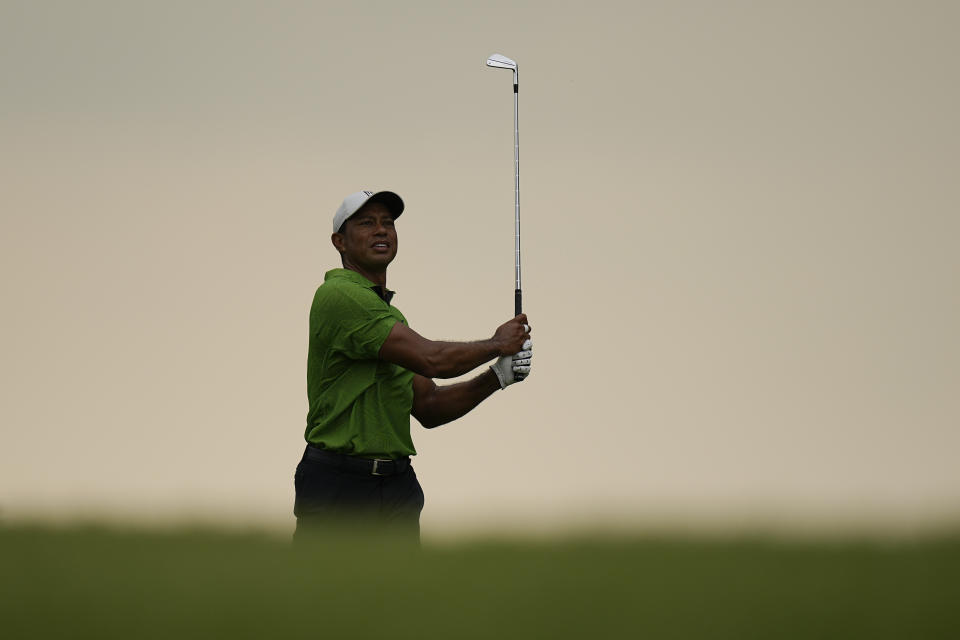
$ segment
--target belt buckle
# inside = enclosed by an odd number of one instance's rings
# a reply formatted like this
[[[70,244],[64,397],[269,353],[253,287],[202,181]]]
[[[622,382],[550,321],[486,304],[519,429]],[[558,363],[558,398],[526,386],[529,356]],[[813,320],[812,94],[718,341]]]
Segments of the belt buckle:
[[[384,476],[388,474],[383,473],[379,473],[378,470],[379,463],[392,462],[392,460],[386,459],[373,459],[373,464],[371,472],[371,475],[376,476]]]

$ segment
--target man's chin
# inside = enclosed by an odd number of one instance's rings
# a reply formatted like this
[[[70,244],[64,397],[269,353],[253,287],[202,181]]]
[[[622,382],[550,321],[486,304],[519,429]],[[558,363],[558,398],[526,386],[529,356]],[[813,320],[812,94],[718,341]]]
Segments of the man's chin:
[[[380,255],[370,256],[366,266],[372,269],[379,270],[386,269],[396,256],[396,254],[391,254],[389,255]]]

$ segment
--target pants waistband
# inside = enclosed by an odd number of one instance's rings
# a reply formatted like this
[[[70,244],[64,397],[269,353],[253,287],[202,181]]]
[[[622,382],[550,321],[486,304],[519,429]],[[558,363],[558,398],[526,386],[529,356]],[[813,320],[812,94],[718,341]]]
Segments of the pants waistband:
[[[410,457],[393,460],[387,459],[370,459],[342,454],[325,450],[312,445],[307,445],[305,454],[308,459],[328,464],[342,470],[364,475],[383,476],[397,475],[406,472],[410,467]]]

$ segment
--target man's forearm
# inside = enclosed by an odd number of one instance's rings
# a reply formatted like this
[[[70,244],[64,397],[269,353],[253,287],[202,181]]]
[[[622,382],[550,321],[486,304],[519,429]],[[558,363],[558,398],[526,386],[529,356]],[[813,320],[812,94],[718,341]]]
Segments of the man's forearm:
[[[431,365],[432,377],[445,378],[452,378],[462,375],[499,356],[499,345],[492,339],[473,342],[444,342],[436,341],[432,342],[433,347],[426,357]]]
[[[525,314],[521,314],[498,327],[492,338],[473,342],[448,342],[427,340],[401,322],[396,322],[380,348],[378,355],[380,359],[396,364],[427,378],[450,378],[462,375],[497,357],[517,353],[530,335]]]
[[[429,392],[416,399],[413,414],[424,427],[433,428],[460,418],[501,387],[493,372],[488,369],[482,374],[468,381],[441,387],[434,385]]]

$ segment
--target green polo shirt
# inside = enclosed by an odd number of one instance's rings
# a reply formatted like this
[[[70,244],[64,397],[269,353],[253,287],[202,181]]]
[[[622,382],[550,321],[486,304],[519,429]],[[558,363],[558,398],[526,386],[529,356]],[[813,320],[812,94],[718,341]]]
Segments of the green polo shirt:
[[[333,451],[361,457],[397,458],[416,454],[410,434],[410,414],[413,397],[413,373],[401,367],[378,359],[379,350],[396,322],[408,323],[401,312],[389,304],[392,292],[385,291],[358,273],[348,269],[335,269],[326,273],[324,282],[316,291],[310,312],[307,381],[309,407],[305,436],[308,443]]]

